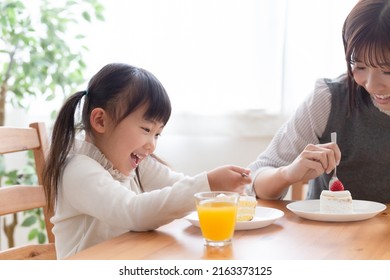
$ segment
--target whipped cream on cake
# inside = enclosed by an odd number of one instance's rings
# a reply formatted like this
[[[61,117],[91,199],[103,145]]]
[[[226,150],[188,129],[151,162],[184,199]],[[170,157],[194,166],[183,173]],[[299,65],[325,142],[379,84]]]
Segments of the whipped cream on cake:
[[[351,193],[347,190],[338,191],[324,190],[323,190],[320,196],[320,212],[323,213],[330,213],[343,214],[352,213],[353,210],[352,199]]]

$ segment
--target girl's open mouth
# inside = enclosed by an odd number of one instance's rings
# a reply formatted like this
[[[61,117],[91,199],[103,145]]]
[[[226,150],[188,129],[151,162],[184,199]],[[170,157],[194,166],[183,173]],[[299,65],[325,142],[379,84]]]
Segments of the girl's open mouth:
[[[131,164],[134,169],[137,167],[141,160],[140,156],[138,154],[132,153],[130,159],[131,157]]]

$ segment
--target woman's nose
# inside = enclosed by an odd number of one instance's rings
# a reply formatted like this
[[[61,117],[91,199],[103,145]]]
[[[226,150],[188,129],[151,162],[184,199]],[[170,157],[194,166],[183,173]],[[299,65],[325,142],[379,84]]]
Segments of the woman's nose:
[[[370,93],[379,93],[383,91],[385,85],[384,84],[381,75],[375,71],[374,72],[370,72],[367,77],[366,83],[365,84],[366,90]]]

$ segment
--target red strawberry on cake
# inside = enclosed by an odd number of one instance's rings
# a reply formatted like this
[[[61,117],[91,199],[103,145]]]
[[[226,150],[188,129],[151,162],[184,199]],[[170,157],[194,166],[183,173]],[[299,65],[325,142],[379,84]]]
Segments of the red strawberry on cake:
[[[344,189],[344,187],[341,181],[339,180],[337,180],[333,182],[330,188],[330,191],[343,191]]]
[[[322,213],[343,214],[348,213],[352,213],[353,209],[352,206],[352,198],[351,194],[348,190],[344,190],[344,186],[340,180],[335,180],[331,185],[329,190],[323,190],[320,197],[320,212]]]

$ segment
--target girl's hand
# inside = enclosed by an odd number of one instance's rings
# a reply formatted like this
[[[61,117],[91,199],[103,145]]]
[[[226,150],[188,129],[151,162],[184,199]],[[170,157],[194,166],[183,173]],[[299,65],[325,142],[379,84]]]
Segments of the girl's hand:
[[[226,166],[219,167],[213,170],[208,172],[208,179],[211,191],[231,191],[241,193],[243,192],[245,185],[252,183],[252,179],[250,176],[250,170],[241,167],[228,165]]]
[[[287,181],[295,183],[296,182],[309,180],[315,178],[319,176],[325,172],[328,174],[339,164],[341,157],[341,153],[339,148],[337,144],[333,143],[327,143],[325,144],[321,144],[315,145],[311,144],[307,145],[298,157],[289,165],[284,168],[284,175]]]

